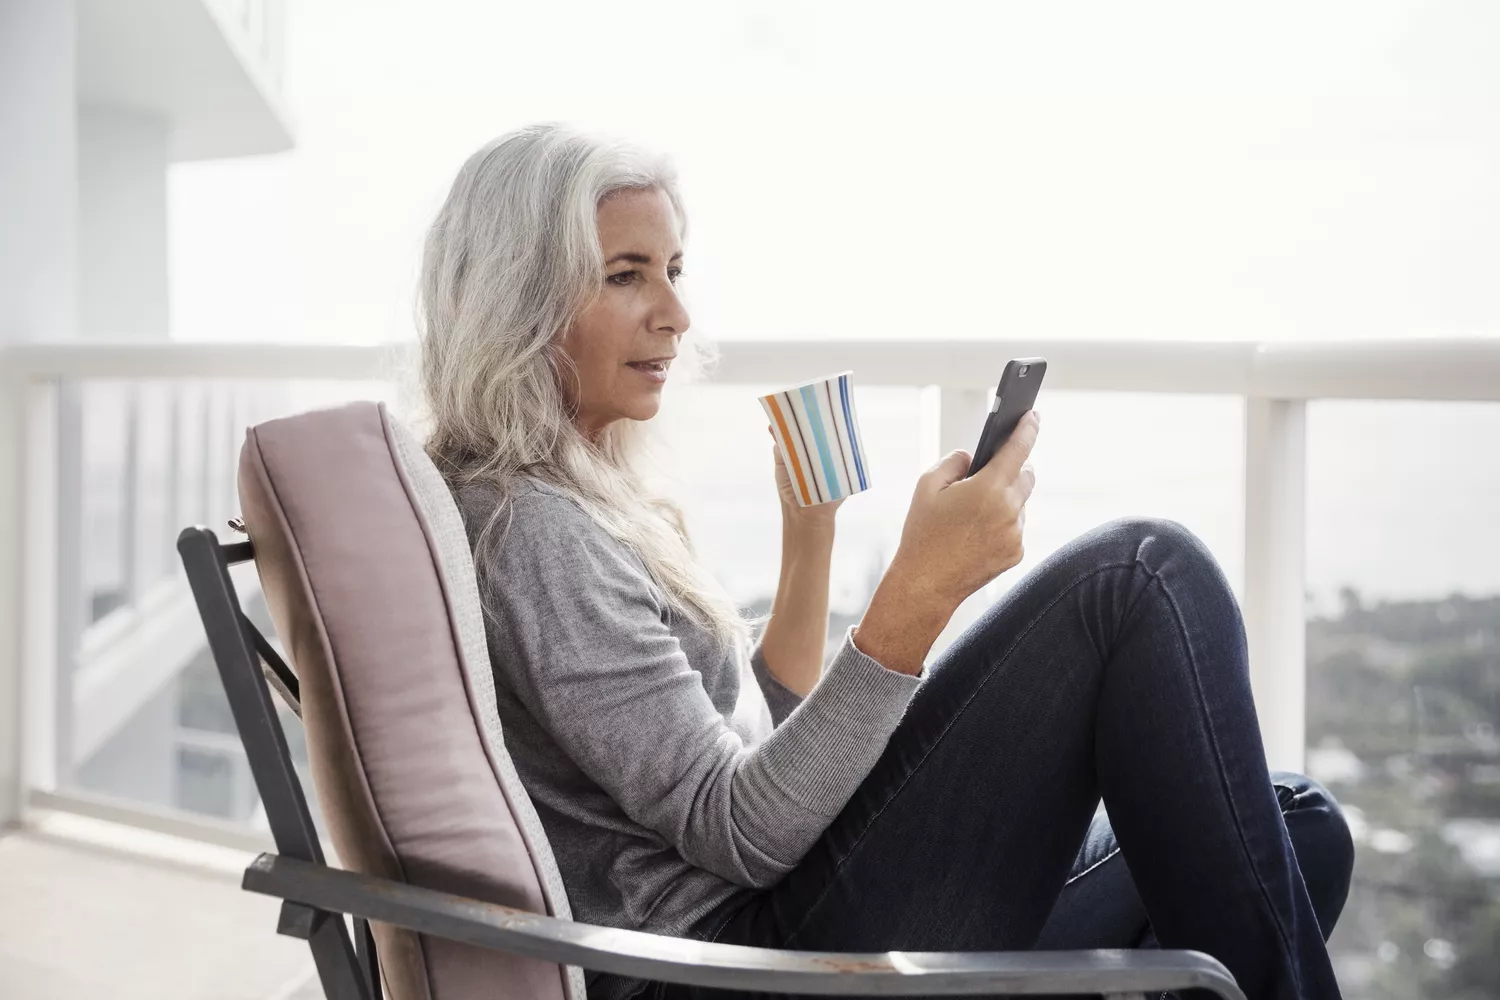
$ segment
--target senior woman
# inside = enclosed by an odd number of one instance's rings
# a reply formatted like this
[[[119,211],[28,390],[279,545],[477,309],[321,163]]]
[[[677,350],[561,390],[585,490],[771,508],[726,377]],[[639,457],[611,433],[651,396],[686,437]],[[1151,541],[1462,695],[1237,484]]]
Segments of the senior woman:
[[[465,162],[426,240],[422,281],[422,379],[434,426],[427,448],[456,495],[475,551],[506,742],[548,834],[576,917],[586,922],[729,943],[815,951],[972,950],[1165,947],[1198,949],[1222,960],[1253,1000],[1326,1000],[1339,996],[1325,944],[1349,890],[1353,845],[1337,802],[1310,778],[1268,770],[1251,695],[1242,620],[1225,577],[1199,539],[1169,520],[1118,519],[1081,536],[1042,562],[924,671],[926,653],[960,602],[1019,561],[1038,417],[1031,413],[992,463],[966,481],[967,454],[952,452],[919,477],[897,549],[862,618],[822,669],[837,504],[797,507],[778,461],[782,524],[780,586],[760,639],[695,557],[676,507],[648,491],[634,463],[644,423],[657,414],[675,359],[693,346],[681,296],[686,215],[666,162],[630,146],[556,126],[535,126],[494,140]],[[708,991],[590,973],[589,997],[703,997]],[[767,260],[764,281],[800,281],[801,274]]]

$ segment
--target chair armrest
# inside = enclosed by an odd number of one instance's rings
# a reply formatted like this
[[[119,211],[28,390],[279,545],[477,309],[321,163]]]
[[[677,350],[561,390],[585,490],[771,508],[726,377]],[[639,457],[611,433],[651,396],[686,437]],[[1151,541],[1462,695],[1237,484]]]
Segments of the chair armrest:
[[[917,952],[847,953],[791,951],[702,942],[684,938],[582,924],[272,854],[262,854],[246,869],[242,888],[322,910],[351,915],[489,949],[628,976],[726,989],[831,995],[1124,994],[1202,988],[1228,1000],[1246,1000],[1228,970],[1210,956],[1194,951],[1128,950],[979,952]]]

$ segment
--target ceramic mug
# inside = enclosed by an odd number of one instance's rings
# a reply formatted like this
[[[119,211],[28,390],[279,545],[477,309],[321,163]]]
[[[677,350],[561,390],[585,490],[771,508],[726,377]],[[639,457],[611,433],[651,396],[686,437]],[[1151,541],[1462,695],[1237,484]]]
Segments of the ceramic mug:
[[[791,481],[793,492],[802,507],[845,498],[870,487],[869,471],[859,430],[850,371],[812,380],[760,397]]]

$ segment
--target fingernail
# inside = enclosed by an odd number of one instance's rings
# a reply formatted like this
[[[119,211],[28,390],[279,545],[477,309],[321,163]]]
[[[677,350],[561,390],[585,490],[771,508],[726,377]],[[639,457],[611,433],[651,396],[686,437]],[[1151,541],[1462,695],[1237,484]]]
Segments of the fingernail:
[[[1040,420],[1040,412],[1036,410],[1032,410],[1031,413],[1033,419],[1033,423],[1035,427],[1039,428]]]

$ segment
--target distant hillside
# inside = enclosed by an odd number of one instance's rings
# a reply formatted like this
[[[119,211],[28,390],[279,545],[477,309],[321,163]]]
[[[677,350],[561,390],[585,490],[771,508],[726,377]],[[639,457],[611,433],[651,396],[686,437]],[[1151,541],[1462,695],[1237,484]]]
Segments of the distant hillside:
[[[1353,821],[1357,846],[1354,885],[1329,947],[1347,995],[1376,1000],[1493,1000],[1500,995],[1500,966],[1493,957],[1500,940],[1500,879],[1493,878],[1500,834],[1500,597],[1474,598],[1456,595],[1437,600],[1389,602],[1366,606],[1354,590],[1345,589],[1338,615],[1310,619],[1307,628],[1307,735],[1309,767],[1322,763],[1323,776]]]
[[[1340,593],[1342,608],[1338,616],[1310,619],[1309,638],[1315,635],[1361,634],[1375,636],[1394,642],[1425,645],[1430,643],[1483,641],[1491,645],[1500,644],[1500,596],[1473,598],[1458,594],[1437,600],[1390,602],[1381,602],[1371,606],[1364,605],[1356,591],[1345,587]]]
[[[1412,752],[1472,762],[1500,757],[1500,597],[1471,598],[1458,595],[1431,601],[1385,602],[1366,608],[1355,592],[1346,589],[1340,615],[1308,621],[1307,743],[1313,747],[1330,735],[1364,759]]]

